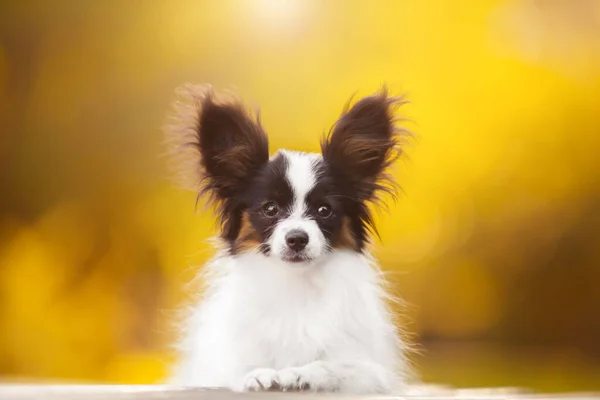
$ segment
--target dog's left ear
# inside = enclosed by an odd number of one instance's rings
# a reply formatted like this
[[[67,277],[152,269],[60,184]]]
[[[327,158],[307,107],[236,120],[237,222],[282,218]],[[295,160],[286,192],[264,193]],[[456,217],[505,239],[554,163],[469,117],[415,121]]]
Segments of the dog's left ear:
[[[402,98],[388,97],[387,92],[384,88],[380,93],[361,99],[348,110],[348,106],[327,137],[322,140],[321,147],[324,159],[338,179],[343,182],[354,195],[358,201],[368,201],[376,199],[378,190],[394,194],[396,185],[386,172],[387,167],[394,162],[402,152],[398,145],[406,131],[397,126],[395,118],[393,114],[396,107],[406,102]]]
[[[211,86],[201,86],[189,85],[178,89],[182,101],[175,104],[175,119],[173,124],[167,128],[168,139],[171,143],[172,161],[183,183],[186,187],[208,195],[211,200],[217,203],[221,217],[234,211],[233,199],[247,188],[255,174],[269,160],[268,139],[261,125],[258,116],[254,116],[247,111],[240,100],[232,94],[215,93]]]

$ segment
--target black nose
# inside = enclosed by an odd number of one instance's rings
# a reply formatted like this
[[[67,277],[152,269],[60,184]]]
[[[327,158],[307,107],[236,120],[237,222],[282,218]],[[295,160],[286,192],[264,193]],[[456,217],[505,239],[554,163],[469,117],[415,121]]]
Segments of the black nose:
[[[305,248],[309,241],[309,237],[307,233],[301,230],[293,230],[288,232],[285,237],[287,245],[289,248],[295,251],[300,251]]]

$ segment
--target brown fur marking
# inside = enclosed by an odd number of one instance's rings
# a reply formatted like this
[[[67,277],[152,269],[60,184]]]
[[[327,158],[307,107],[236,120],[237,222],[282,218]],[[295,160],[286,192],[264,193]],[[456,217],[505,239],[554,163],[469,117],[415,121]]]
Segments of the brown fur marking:
[[[343,248],[350,249],[355,251],[359,251],[359,246],[357,241],[352,232],[350,224],[350,220],[348,217],[344,217],[340,231],[335,243],[333,243],[333,247],[339,249]]]
[[[260,236],[258,232],[253,227],[249,220],[248,214],[244,213],[242,217],[240,230],[237,238],[234,244],[234,248],[236,252],[247,252],[255,250],[261,245]]]

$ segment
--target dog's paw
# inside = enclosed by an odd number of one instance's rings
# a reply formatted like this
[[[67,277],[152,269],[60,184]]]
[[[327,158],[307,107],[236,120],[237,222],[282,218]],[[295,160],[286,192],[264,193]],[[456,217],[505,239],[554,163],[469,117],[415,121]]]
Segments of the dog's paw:
[[[241,392],[262,391],[268,391],[279,390],[280,387],[278,379],[278,373],[274,369],[266,368],[257,368],[246,374],[236,389],[236,390]]]
[[[335,376],[321,362],[314,362],[304,366],[287,368],[280,370],[278,374],[278,380],[281,390],[288,391],[314,391],[335,392],[339,390],[339,383]]]
[[[311,388],[310,384],[303,375],[301,369],[296,367],[282,369],[278,374],[278,380],[282,391],[301,391],[310,390]]]

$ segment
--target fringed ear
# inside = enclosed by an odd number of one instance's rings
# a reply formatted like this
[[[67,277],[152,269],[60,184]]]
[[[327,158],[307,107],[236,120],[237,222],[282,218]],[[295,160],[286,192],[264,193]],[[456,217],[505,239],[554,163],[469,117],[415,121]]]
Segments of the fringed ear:
[[[330,167],[335,176],[343,182],[355,196],[356,200],[363,202],[368,201],[377,201],[378,192],[390,193],[395,196],[397,185],[391,178],[386,170],[401,154],[400,145],[409,133],[404,129],[398,126],[394,114],[395,108],[407,102],[401,97],[389,97],[385,88],[379,93],[362,99],[354,104],[351,108],[347,107],[326,138],[322,139],[321,148],[324,159]]]
[[[196,190],[199,196],[206,194],[211,202],[216,203],[221,222],[227,231],[230,216],[239,213],[237,198],[248,186],[253,176],[269,160],[268,139],[260,123],[258,115],[254,116],[247,111],[240,100],[234,95],[217,95],[210,86],[186,85],[178,89],[180,100],[175,103],[173,122],[165,129],[171,157],[171,164],[180,182],[184,187]]]

